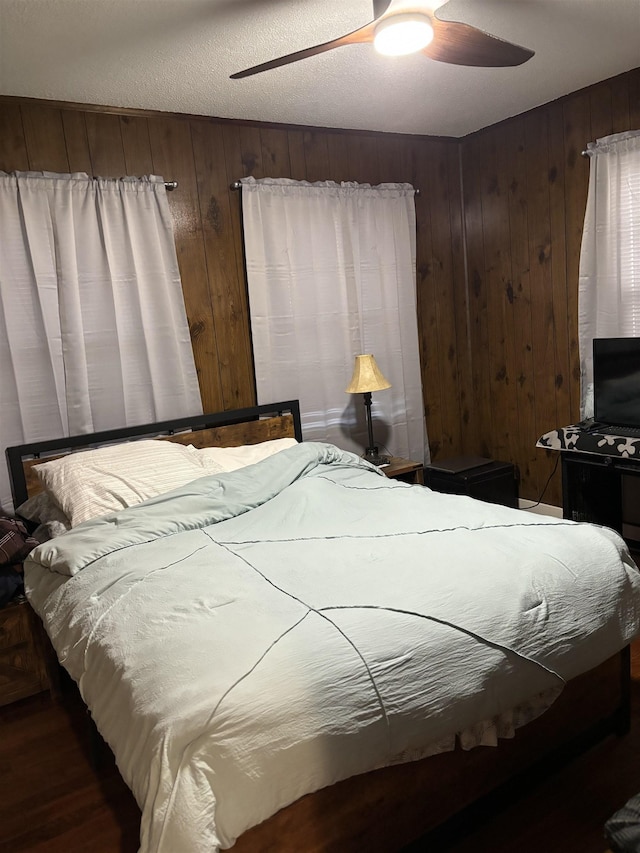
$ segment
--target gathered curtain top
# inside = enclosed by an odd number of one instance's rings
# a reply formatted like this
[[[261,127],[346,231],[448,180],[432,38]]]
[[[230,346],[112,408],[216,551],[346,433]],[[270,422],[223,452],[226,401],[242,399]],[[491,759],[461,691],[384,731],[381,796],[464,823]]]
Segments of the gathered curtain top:
[[[0,171],[0,181],[9,183],[26,181],[35,183],[42,182],[43,186],[62,185],[67,184],[70,188],[80,186],[96,188],[102,191],[113,189],[119,191],[154,191],[159,187],[165,188],[165,182],[163,176],[151,175],[140,177],[128,176],[117,178],[93,177],[84,172],[66,173],[59,173],[44,171],[20,171],[6,172]]]
[[[628,151],[640,151],[640,130],[634,130],[611,135],[598,139],[594,142],[588,143],[586,151],[589,156],[612,153],[622,153]]]
[[[253,177],[246,177],[239,180],[243,191],[259,192],[267,189],[271,192],[279,192],[283,195],[294,194],[298,193],[311,195],[320,194],[347,195],[364,194],[374,196],[384,195],[388,197],[398,197],[415,194],[415,189],[410,183],[384,183],[376,185],[347,182],[322,181],[314,182],[300,181],[282,178],[267,178],[257,179]]]

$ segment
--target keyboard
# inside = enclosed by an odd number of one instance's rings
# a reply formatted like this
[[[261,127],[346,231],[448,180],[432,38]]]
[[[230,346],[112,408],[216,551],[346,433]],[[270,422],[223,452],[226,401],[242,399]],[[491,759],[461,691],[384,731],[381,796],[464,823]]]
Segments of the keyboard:
[[[596,430],[600,433],[633,438],[640,438],[640,427],[629,427],[610,425],[603,425],[600,429]]]

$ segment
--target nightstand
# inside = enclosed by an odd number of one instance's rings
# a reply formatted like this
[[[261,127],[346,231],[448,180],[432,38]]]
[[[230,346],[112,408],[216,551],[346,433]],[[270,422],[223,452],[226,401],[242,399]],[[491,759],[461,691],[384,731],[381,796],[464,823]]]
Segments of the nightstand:
[[[518,473],[514,464],[481,457],[455,457],[437,461],[425,466],[424,473],[426,485],[435,491],[465,495],[488,502],[518,508]]]
[[[0,707],[23,698],[48,690],[55,694],[55,686],[50,676],[51,672],[48,666],[46,642],[48,642],[38,618],[24,598],[19,598],[0,609]]]
[[[422,463],[399,457],[391,457],[389,464],[380,468],[380,469],[387,477],[404,481],[409,483],[422,485],[424,484],[423,465]]]

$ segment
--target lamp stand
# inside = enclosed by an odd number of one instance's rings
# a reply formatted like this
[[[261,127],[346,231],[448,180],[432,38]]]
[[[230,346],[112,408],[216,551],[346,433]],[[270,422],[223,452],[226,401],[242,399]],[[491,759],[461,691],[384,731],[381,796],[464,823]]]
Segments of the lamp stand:
[[[368,434],[368,439],[369,445],[363,455],[365,460],[377,466],[389,464],[390,458],[383,455],[379,455],[378,451],[378,447],[374,445],[371,410],[372,400],[371,392],[366,392],[363,394],[366,411]]]

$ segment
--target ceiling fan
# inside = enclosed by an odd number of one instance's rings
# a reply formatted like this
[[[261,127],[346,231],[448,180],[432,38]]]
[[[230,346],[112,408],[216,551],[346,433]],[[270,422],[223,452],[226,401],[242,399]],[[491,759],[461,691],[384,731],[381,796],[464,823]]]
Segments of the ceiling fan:
[[[389,55],[404,55],[420,51],[433,60],[452,64],[479,67],[503,67],[520,65],[532,57],[535,51],[506,41],[464,23],[440,20],[434,12],[448,0],[373,0],[374,20],[362,27],[341,37],[267,61],[231,75],[231,79],[244,78],[346,45],[372,43],[379,52]]]

